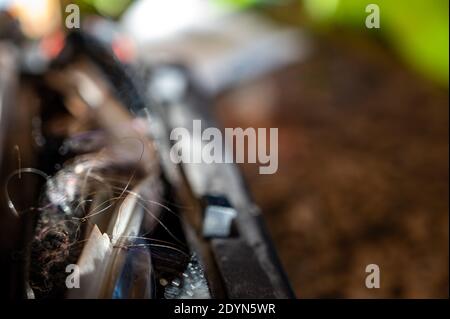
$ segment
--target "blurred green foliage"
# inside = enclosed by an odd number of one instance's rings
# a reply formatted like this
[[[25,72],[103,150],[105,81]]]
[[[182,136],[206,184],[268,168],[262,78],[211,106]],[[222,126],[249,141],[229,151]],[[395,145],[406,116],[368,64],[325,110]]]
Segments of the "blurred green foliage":
[[[449,12],[449,0],[299,0],[301,4],[300,8],[305,12],[309,23],[314,26],[341,26],[368,33],[382,38],[410,65],[416,70],[442,84],[448,86],[449,68],[449,24],[448,20]],[[370,14],[366,12],[366,6],[373,3],[378,5],[380,9],[380,29],[366,29],[365,24],[365,19]],[[216,0],[221,2],[225,1],[234,5],[245,7],[255,4],[263,6],[277,1],[259,0]],[[279,0],[280,3],[290,3],[285,0]]]
[[[380,9],[380,29],[370,29],[370,32],[377,32],[388,41],[391,46],[401,54],[405,61],[424,74],[448,86],[449,68],[449,43],[448,0],[333,0],[310,0],[304,2],[310,4],[305,6],[313,17],[321,17],[320,23],[336,24],[357,29],[365,29],[364,23],[368,14],[365,10],[366,6],[371,3],[377,4]],[[313,12],[320,9],[329,11],[328,15],[321,15]],[[325,9],[321,9],[319,2]],[[317,4],[312,5],[313,1]]]
[[[118,18],[129,6],[134,0],[78,0],[72,1],[74,0],[63,0],[62,2],[66,4],[70,3],[74,3],[79,5],[82,13],[85,14],[95,13],[110,18]]]

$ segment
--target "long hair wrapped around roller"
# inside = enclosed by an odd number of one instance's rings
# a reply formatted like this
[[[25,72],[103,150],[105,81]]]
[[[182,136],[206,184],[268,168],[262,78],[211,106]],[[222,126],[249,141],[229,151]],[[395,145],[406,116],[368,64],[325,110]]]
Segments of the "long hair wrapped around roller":
[[[183,244],[160,219],[162,212],[169,210],[161,203],[163,190],[158,160],[154,146],[144,126],[130,115],[127,110],[111,92],[112,90],[95,66],[85,59],[62,69],[49,74],[46,79],[49,86],[62,93],[66,107],[76,122],[75,131],[65,138],[63,147],[74,156],[65,162],[60,170],[47,180],[40,199],[36,229],[31,248],[31,259],[30,288],[35,297],[55,297],[64,296],[78,298],[150,298],[155,296],[152,256],[158,256],[158,251],[167,251],[164,256],[172,256],[175,261],[183,261],[190,258],[183,248]],[[178,244],[170,245],[152,240],[151,233],[159,226]],[[74,264],[79,271],[81,282],[72,283],[81,287],[67,292],[69,272]]]

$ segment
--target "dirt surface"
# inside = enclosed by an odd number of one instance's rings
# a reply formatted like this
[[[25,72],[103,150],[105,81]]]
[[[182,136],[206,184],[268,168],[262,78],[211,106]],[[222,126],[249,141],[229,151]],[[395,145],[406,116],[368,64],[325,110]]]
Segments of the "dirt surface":
[[[256,201],[262,209],[282,261],[298,297],[395,297],[448,297],[448,170],[449,166],[448,119],[448,91],[422,79],[404,66],[390,53],[379,45],[357,37],[344,38],[340,37],[339,41],[327,39],[317,40],[315,52],[307,60],[261,80],[225,94],[218,100],[217,113],[224,127],[279,127],[279,169],[275,175],[259,175],[257,164],[242,165],[245,176]],[[381,289],[367,289],[365,285],[365,266],[374,263],[380,266],[381,273]]]

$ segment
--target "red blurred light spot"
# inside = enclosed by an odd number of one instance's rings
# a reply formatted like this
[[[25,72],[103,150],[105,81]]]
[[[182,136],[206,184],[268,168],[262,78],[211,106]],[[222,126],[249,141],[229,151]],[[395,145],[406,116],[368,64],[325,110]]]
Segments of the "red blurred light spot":
[[[40,47],[44,55],[48,57],[49,58],[55,58],[61,52],[64,47],[65,43],[65,37],[63,32],[62,31],[58,31],[46,37],[45,37],[41,40]]]
[[[112,50],[119,60],[125,63],[130,62],[135,58],[135,50],[133,42],[128,37],[122,36],[117,36],[112,42]]]

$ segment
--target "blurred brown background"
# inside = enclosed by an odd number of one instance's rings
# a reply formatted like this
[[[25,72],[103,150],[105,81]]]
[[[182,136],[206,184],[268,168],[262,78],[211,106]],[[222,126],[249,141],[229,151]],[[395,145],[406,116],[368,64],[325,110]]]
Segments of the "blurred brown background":
[[[404,67],[397,57],[377,42],[360,35],[333,34],[318,39],[316,51],[304,62],[223,95],[218,102],[218,114],[224,127],[279,127],[279,169],[275,175],[259,175],[257,165],[244,165],[243,170],[256,201],[261,206],[282,261],[298,297],[305,298],[329,297],[348,298],[382,297],[405,298],[448,297],[448,153],[448,91],[426,80]],[[381,289],[367,289],[365,285],[365,266],[372,263],[379,264],[381,272]]]

